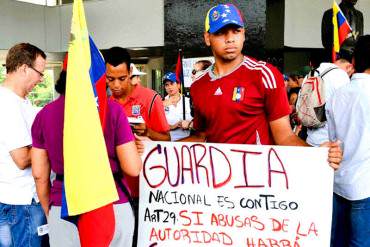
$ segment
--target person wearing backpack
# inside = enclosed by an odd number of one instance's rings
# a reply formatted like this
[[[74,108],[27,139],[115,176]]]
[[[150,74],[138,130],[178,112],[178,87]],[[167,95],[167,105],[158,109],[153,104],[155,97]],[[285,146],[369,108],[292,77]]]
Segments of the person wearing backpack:
[[[370,34],[359,38],[354,51],[354,64],[356,72],[352,77],[350,83],[337,90],[330,100],[327,103],[327,112],[330,140],[342,140],[344,154],[340,168],[335,172],[334,181],[334,185],[332,235],[332,247],[370,247]]]
[[[313,146],[320,146],[321,143],[329,141],[328,132],[328,128],[326,123],[325,104],[331,97],[336,90],[350,82],[350,77],[354,70],[351,62],[352,58],[352,53],[349,51],[342,50],[339,58],[334,63],[322,62],[319,67],[310,72],[306,77],[303,83],[297,102],[297,108],[298,116],[302,122],[302,125],[307,127],[307,137],[306,142]],[[316,106],[320,103],[320,107]]]

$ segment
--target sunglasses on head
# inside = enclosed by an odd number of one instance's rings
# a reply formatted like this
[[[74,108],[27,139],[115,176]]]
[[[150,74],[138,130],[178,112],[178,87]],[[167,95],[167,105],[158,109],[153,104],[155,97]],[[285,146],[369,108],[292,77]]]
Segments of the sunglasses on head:
[[[192,75],[194,75],[200,71],[201,70],[197,70],[193,69],[192,71]]]

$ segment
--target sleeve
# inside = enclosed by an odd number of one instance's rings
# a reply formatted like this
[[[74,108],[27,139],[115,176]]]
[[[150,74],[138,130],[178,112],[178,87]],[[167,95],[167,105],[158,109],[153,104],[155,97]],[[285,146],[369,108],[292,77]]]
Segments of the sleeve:
[[[26,120],[23,115],[21,105],[17,102],[8,102],[6,107],[2,107],[2,116],[1,123],[2,133],[4,140],[4,146],[8,152],[9,152],[18,148],[25,147],[31,145],[32,141],[29,127],[27,124]]]
[[[190,121],[194,118],[191,115],[190,100],[190,99],[186,97],[185,100],[185,119],[189,121]]]
[[[167,132],[171,129],[170,128],[167,122],[164,110],[164,107],[161,99],[162,98],[157,96],[154,101],[153,106],[151,110],[149,122],[147,123],[148,127],[157,132],[164,133],[162,132]]]
[[[329,141],[334,141],[337,139],[336,136],[336,132],[335,123],[333,115],[333,101],[335,97],[334,95],[327,103],[326,101],[326,105],[325,109],[327,121],[328,133]]]
[[[267,85],[273,85],[271,86],[266,86],[262,83],[264,85],[265,95],[265,109],[268,121],[273,121],[290,114],[290,109],[283,77],[281,73],[274,67],[270,65],[266,65],[265,72],[263,76],[262,75],[262,80],[265,80],[267,83]],[[268,82],[270,79],[271,83]]]
[[[116,112],[117,110],[118,117],[117,121],[115,125],[116,126],[115,133],[115,146],[118,146],[129,142],[134,140],[134,136],[133,134],[126,115],[121,107],[117,107]]]
[[[341,68],[335,69],[331,70],[327,75],[326,74],[323,78],[324,81],[325,79],[325,76],[330,76],[330,80],[327,81],[328,83],[325,81],[325,85],[329,85],[326,87],[325,88],[326,92],[325,93],[326,97],[325,98],[329,100],[336,91],[343,86],[350,83],[350,79],[347,73],[341,69],[339,69]]]
[[[37,148],[44,149],[45,149],[45,140],[43,134],[42,121],[43,111],[40,111],[36,116],[36,117],[32,125],[31,131],[32,141],[32,146]]]

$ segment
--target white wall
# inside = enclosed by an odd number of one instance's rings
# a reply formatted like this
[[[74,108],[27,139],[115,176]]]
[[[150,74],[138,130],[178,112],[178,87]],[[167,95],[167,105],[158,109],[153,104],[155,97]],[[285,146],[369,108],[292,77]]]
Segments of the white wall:
[[[326,10],[332,7],[333,0],[285,0],[285,18],[284,45],[291,47],[321,48],[322,48],[321,37],[321,22],[323,14]],[[359,0],[355,7],[363,13],[364,17],[364,34],[370,34],[370,0]],[[338,5],[342,0],[337,0]]]
[[[133,47],[141,47],[164,46],[164,0],[106,0],[102,1],[92,1],[84,2],[87,21],[90,34],[99,48],[104,49],[112,46]],[[72,4],[55,7],[48,7],[36,5],[9,0],[0,0],[0,49],[7,49],[16,43],[21,42],[30,42],[49,52],[62,52],[67,50],[69,36],[72,11]]]

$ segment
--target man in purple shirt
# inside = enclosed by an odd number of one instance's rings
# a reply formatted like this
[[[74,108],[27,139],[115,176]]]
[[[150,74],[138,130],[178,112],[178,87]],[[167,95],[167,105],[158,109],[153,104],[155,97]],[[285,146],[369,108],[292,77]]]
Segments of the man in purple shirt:
[[[32,161],[33,174],[35,178],[37,192],[44,210],[48,218],[50,229],[50,242],[51,246],[79,246],[79,240],[77,230],[73,224],[60,219],[61,200],[64,168],[63,157],[63,131],[64,115],[66,72],[63,71],[56,85],[56,89],[61,95],[58,99],[47,105],[40,111],[36,117],[32,127],[32,138],[33,142]],[[109,100],[106,121],[106,125],[104,129],[104,136],[111,168],[114,175],[124,173],[131,176],[138,176],[142,166],[141,160],[136,148],[133,135],[126,116],[119,104]],[[114,237],[110,246],[131,246],[132,238],[134,227],[134,217],[127,197],[118,184],[116,178],[116,185],[119,196],[119,200],[115,202],[114,209],[116,221],[116,225]],[[56,174],[56,178],[50,187],[49,181],[50,169]],[[121,179],[122,184],[127,184],[123,176]]]

